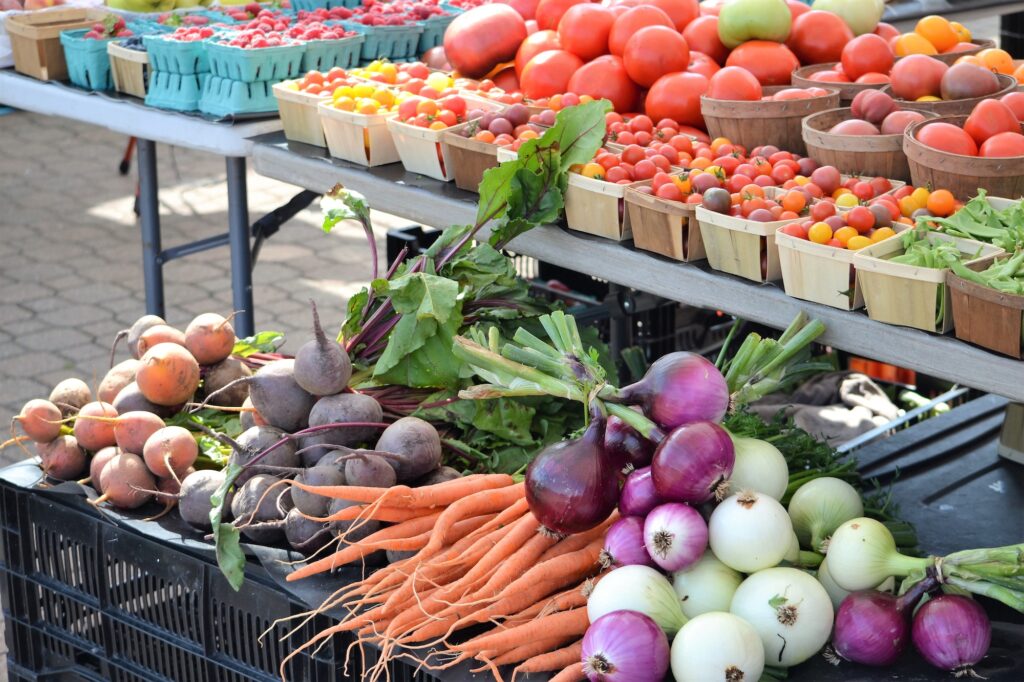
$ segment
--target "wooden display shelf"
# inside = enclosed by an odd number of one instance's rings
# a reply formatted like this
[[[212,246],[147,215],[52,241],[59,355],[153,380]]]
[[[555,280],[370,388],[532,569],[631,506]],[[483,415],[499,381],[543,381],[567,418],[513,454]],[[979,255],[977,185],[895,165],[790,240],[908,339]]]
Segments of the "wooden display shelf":
[[[1024,363],[954,339],[873,321],[862,312],[841,310],[788,297],[778,285],[761,285],[707,269],[707,265],[682,263],[634,249],[631,242],[617,243],[551,226],[541,226],[519,237],[510,245],[512,251],[689,305],[719,310],[778,329],[785,328],[800,311],[819,319],[828,327],[820,342],[858,354],[1024,402]],[[339,182],[362,193],[373,208],[427,225],[465,224],[474,222],[478,197],[449,184],[406,173],[399,164],[367,169],[327,157],[323,150],[305,145],[286,142],[280,133],[256,138],[253,159],[256,172],[315,191],[324,192]]]

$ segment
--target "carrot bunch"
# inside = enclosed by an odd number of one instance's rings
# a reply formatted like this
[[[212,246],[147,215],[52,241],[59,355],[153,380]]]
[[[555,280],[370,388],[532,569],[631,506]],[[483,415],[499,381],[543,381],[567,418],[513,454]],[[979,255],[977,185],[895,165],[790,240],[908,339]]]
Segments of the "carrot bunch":
[[[415,556],[393,563],[333,594],[316,613],[344,605],[348,615],[298,648],[290,657],[339,633],[354,633],[353,645],[375,644],[382,654],[364,679],[374,680],[387,672],[389,661],[403,656],[431,670],[446,669],[471,659],[481,663],[475,671],[491,670],[498,681],[503,682],[500,666],[515,666],[514,674],[559,671],[559,680],[580,680],[581,639],[588,626],[586,598],[601,569],[599,558],[606,530],[616,517],[589,531],[562,538],[549,534],[529,511],[522,482],[516,484],[510,476],[480,474],[421,488],[367,488],[351,486],[310,486],[293,482],[307,492],[357,502],[328,519],[353,521],[349,534],[363,521],[385,521],[393,524],[294,571],[287,579],[292,581],[323,573],[381,550],[416,551]],[[483,632],[471,638],[462,632],[470,628]]]

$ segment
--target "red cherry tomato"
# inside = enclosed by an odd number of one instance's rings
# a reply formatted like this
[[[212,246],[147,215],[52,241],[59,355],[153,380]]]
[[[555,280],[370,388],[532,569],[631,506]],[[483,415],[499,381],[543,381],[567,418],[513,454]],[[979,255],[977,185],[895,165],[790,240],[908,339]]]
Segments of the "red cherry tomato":
[[[523,69],[520,80],[521,90],[526,97],[534,99],[567,92],[569,82],[573,75],[583,64],[582,60],[574,54],[564,50],[550,50],[541,53],[531,59]]]
[[[685,40],[674,28],[659,26],[647,26],[634,33],[626,43],[622,56],[623,62],[627,72],[632,80],[642,86],[649,87],[662,76],[668,73],[683,71],[688,67],[690,60],[689,49]]]
[[[606,53],[608,48],[608,37],[616,17],[608,9],[597,4],[585,3],[571,6],[562,17],[558,25],[558,35],[562,48],[571,52],[586,61],[594,59]]]
[[[846,222],[849,226],[853,227],[861,234],[867,234],[874,226],[876,221],[874,215],[869,208],[862,206],[857,206],[850,210],[846,215]]]

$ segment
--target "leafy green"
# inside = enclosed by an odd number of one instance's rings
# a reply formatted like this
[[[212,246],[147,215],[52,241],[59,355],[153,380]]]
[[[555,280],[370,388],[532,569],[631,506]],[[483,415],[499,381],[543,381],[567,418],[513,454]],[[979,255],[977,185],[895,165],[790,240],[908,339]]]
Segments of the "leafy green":
[[[224,509],[228,493],[242,470],[241,465],[235,462],[230,462],[225,470],[225,480],[211,497],[212,508],[210,515],[218,565],[233,589],[238,590],[244,580],[245,557],[240,547],[240,531],[229,523],[222,522]]]
[[[997,210],[990,204],[985,189],[979,189],[978,194],[952,215],[946,218],[938,218],[927,216],[918,219],[919,226],[932,224],[947,234],[958,237],[991,243],[1009,252],[1024,248],[1024,203],[1018,201],[1001,210]]]
[[[329,233],[338,223],[347,220],[355,220],[362,223],[370,221],[370,208],[364,196],[357,192],[344,188],[340,185],[336,185],[333,189],[324,195],[321,201],[321,207],[323,211],[323,219],[322,228],[325,233]]]
[[[244,358],[257,353],[273,353],[284,343],[284,334],[276,331],[263,331],[252,336],[237,340],[232,351],[232,355]]]

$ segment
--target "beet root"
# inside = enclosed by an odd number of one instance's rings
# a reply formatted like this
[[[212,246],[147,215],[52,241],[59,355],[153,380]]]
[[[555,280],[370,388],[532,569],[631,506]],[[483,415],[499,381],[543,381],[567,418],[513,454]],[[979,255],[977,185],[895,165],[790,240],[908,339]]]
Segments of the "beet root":
[[[147,350],[140,360],[140,365],[136,374],[136,381],[145,398],[154,403],[167,406],[179,405],[189,400],[197,390],[200,380],[199,366],[195,359],[183,346],[172,343],[160,343]]]
[[[140,456],[130,453],[122,453],[115,456],[102,468],[99,478],[99,489],[102,495],[92,502],[97,505],[108,501],[112,506],[122,509],[135,509],[145,504],[153,498],[153,491],[156,487],[156,481]]]
[[[194,318],[187,327],[184,334],[184,345],[201,365],[210,365],[221,362],[231,354],[236,340],[234,330],[228,319],[216,313],[203,313]]]
[[[386,488],[395,485],[397,479],[394,467],[383,457],[373,454],[357,451],[346,461],[344,472],[347,485]]]
[[[143,454],[144,445],[151,435],[165,427],[163,420],[155,414],[145,411],[134,411],[121,414],[115,419],[114,432],[117,446],[124,451],[139,455]]]
[[[294,364],[294,376],[297,383],[306,391],[317,396],[325,396],[339,394],[346,388],[352,373],[351,361],[344,347],[336,341],[327,338],[321,325],[315,303],[311,301],[312,307],[314,339],[303,345],[296,354]]]
[[[199,454],[197,441],[191,432],[181,426],[166,426],[154,431],[145,442],[142,451],[144,461],[152,473],[161,478],[168,478],[172,480],[180,480],[194,463]]]
[[[152,348],[161,343],[169,343],[185,347],[185,334],[180,330],[165,324],[160,325],[155,325],[145,330],[139,338],[136,347],[142,357]]]
[[[285,518],[285,535],[289,544],[294,549],[305,554],[312,554],[324,547],[332,538],[328,524],[315,521],[305,518],[298,508],[292,508]]]
[[[87,461],[85,452],[74,437],[65,435],[46,443],[36,443],[36,449],[41,459],[41,469],[51,478],[64,481],[77,479],[86,471]]]
[[[181,483],[178,501],[178,509],[181,516],[189,525],[200,530],[211,530],[212,526],[209,516],[213,508],[210,498],[224,482],[226,474],[222,471],[208,470],[199,470],[185,476]],[[231,519],[231,493],[229,493],[227,502],[224,506],[224,522]]]
[[[118,416],[116,409],[111,404],[102,402],[91,402],[81,407],[75,420],[73,429],[74,435],[80,446],[88,450],[94,451],[116,444],[116,436],[114,431],[115,423],[112,419]]]
[[[239,416],[240,423],[244,431],[254,426],[266,426],[267,422],[259,413],[252,404],[251,400],[248,396],[248,388],[246,385],[246,397],[241,405],[242,411]]]
[[[376,445],[375,450],[392,453],[400,457],[387,460],[394,468],[399,482],[411,481],[440,467],[442,454],[440,438],[435,428],[430,423],[415,417],[404,417],[389,425],[382,434]]]
[[[339,467],[332,464],[327,464],[308,468],[296,476],[295,480],[308,486],[335,486],[346,485],[346,480],[343,470]],[[307,515],[321,518],[326,516],[330,503],[330,498],[313,493],[307,492],[295,486],[292,490],[292,497],[296,508]]]
[[[357,393],[343,393],[320,398],[313,407],[309,416],[310,427],[327,425],[364,422],[369,423],[379,423],[383,418],[382,406],[371,396]],[[348,447],[355,447],[373,438],[380,430],[372,427],[341,427],[304,436],[301,443],[302,448],[317,445],[338,445]],[[324,448],[314,448],[303,453],[303,461],[308,467],[316,464],[330,449]]]
[[[345,543],[352,543],[364,539],[381,528],[381,523],[377,521],[369,521],[364,519],[332,522],[332,527],[338,536],[342,538]],[[328,514],[332,515],[357,503],[341,499],[332,499],[328,509]]]
[[[123,453],[117,446],[108,446],[96,452],[90,461],[89,466],[89,479],[93,488],[99,491],[99,485],[100,475],[104,466],[114,457]]]
[[[123,335],[127,335],[127,343],[130,355],[135,359],[139,359],[143,354],[139,349],[139,341],[143,334],[150,328],[159,325],[167,325],[166,321],[161,317],[154,315],[144,315],[135,321],[129,329],[119,334],[118,339]],[[115,340],[115,348],[117,341]]]
[[[257,455],[287,436],[284,431],[271,426],[257,426],[249,429],[241,434],[235,441],[247,452],[245,458],[237,451],[232,454],[229,461],[243,466]],[[241,472],[236,480],[236,486],[241,485],[258,473],[273,473],[272,469],[262,469],[261,466],[271,467],[294,468],[299,466],[300,460],[296,452],[296,447],[293,441],[289,440],[276,448],[257,463]]]
[[[62,415],[66,417],[77,413],[79,409],[93,400],[91,390],[85,382],[76,378],[69,378],[58,383],[50,393],[49,400],[61,410]]]
[[[461,478],[462,474],[457,470],[448,466],[443,466],[415,480],[412,484],[415,487],[434,485]]]
[[[52,441],[60,435],[62,414],[60,409],[54,404],[48,400],[38,399],[32,399],[25,404],[18,415],[14,417],[13,421],[17,422],[28,437],[33,441],[44,443]]]
[[[100,401],[112,403],[124,388],[135,380],[135,376],[140,363],[135,359],[127,359],[112,367],[103,378],[97,390],[97,396]]]
[[[236,526],[250,541],[260,544],[266,544],[278,541],[283,537],[283,528],[279,526],[261,525],[269,522],[282,521],[293,506],[287,487],[280,485],[281,479],[267,474],[258,474],[251,478],[235,493],[231,506]],[[278,484],[274,490],[269,490],[274,484]]]
[[[150,412],[160,417],[169,417],[179,411],[179,406],[162,406],[148,400],[142,393],[137,383],[133,381],[124,387],[113,401],[113,405],[119,414],[135,411],[143,411]]]
[[[234,357],[228,357],[217,363],[205,368],[203,375],[203,396],[214,396],[209,400],[209,404],[230,407],[238,407],[243,405],[249,394],[249,388],[246,382],[232,383],[241,378],[252,376],[252,372],[244,362]]]

